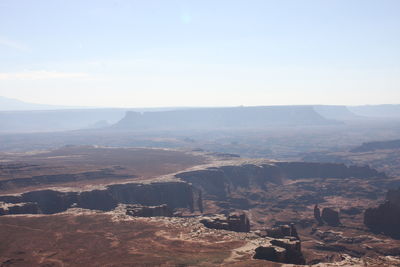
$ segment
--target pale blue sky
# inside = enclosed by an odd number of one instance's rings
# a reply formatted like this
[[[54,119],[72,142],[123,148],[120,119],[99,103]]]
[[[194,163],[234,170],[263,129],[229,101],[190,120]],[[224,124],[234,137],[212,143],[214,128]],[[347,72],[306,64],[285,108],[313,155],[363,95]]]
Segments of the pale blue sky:
[[[137,107],[172,106],[226,106],[249,105],[322,104],[342,104],[346,105],[400,103],[400,1],[394,0],[259,0],[213,0],[182,1],[174,0],[109,1],[65,0],[0,0],[0,95],[43,104]]]

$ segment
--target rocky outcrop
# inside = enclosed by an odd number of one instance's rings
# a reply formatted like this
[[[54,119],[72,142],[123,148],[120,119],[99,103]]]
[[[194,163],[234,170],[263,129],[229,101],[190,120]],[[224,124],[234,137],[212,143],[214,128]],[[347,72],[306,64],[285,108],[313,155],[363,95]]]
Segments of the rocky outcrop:
[[[324,222],[331,226],[336,226],[340,225],[339,212],[338,212],[333,209],[328,207],[329,208],[324,208],[322,211],[321,217]]]
[[[270,228],[265,229],[266,234],[264,235],[266,236],[274,238],[286,238],[291,237],[295,238],[299,240],[300,239],[295,226],[292,222],[291,224],[287,225],[281,225],[276,227]]]
[[[126,204],[139,204],[147,206],[166,204],[172,209],[179,208],[186,208],[192,211],[201,208],[193,201],[197,192],[190,184],[183,182],[158,182],[160,183],[140,184],[135,183],[127,184],[117,184],[108,186],[108,190],[116,201],[116,202]]]
[[[255,259],[267,260],[269,261],[285,263],[286,261],[286,250],[283,248],[275,246],[267,245],[269,246],[260,246],[255,249],[255,253],[253,257]]]
[[[318,224],[319,225],[323,225],[323,222],[321,217],[321,213],[319,208],[317,204],[314,207],[314,217]]]
[[[263,245],[256,248],[253,258],[267,260],[276,262],[301,265],[305,264],[305,259],[301,251],[301,242],[295,238],[289,238],[291,239],[284,238],[286,239],[274,239],[270,241],[270,244]]]
[[[126,214],[131,216],[140,217],[160,217],[158,216],[167,217],[172,217],[173,213],[171,209],[165,204],[157,206],[151,206],[131,205],[127,205],[126,208]]]
[[[40,211],[36,203],[19,203],[15,204],[0,202],[0,215],[17,214],[36,214],[40,213]]]
[[[327,224],[330,226],[336,226],[340,225],[339,212],[334,210],[334,209],[328,207],[324,208],[323,207],[322,214],[319,207],[317,203],[314,207],[314,217],[318,225],[322,226],[323,225],[326,223]]]
[[[247,210],[265,201],[268,197],[265,193],[271,188],[277,185],[282,185],[284,180],[292,179],[296,180],[301,179],[324,179],[335,178],[333,179],[361,178],[366,179],[378,177],[382,178],[387,176],[368,167],[348,166],[343,164],[323,163],[291,162],[273,162],[275,163],[258,164],[248,164],[228,166],[215,167],[199,170],[177,173],[176,177],[191,184],[202,192],[202,197],[207,205],[210,201],[223,210],[229,212],[229,209],[238,209]],[[296,184],[304,187],[305,193],[295,198],[285,197],[276,202],[275,207],[283,209],[289,206],[295,206],[300,204],[304,206],[325,201],[323,195],[336,195],[338,192],[338,186],[334,185],[325,187],[322,189],[309,189],[314,186],[306,182],[300,182]]]
[[[52,214],[64,211],[71,207],[76,207],[97,210],[108,211],[116,208],[119,203],[126,204],[138,204],[148,206],[153,206],[165,204],[172,209],[179,208],[186,208],[193,212],[196,208],[201,210],[201,205],[196,205],[194,198],[201,201],[201,197],[195,195],[199,192],[194,190],[190,184],[183,182],[161,182],[145,184],[133,183],[108,185],[105,189],[77,192],[64,192],[53,190],[41,190],[28,192],[20,195],[10,196],[0,196],[0,201],[17,204],[26,202],[35,203],[40,211],[40,213],[48,214]]]
[[[220,214],[206,217],[202,217],[200,220],[201,223],[208,228],[216,229],[220,229],[238,232],[249,232],[250,230],[250,224],[249,220],[246,215],[247,214],[241,213],[242,214],[236,213],[227,216]]]
[[[261,165],[246,164],[238,166],[224,166],[216,168],[209,168],[207,169],[180,173],[175,176],[190,183],[195,187],[201,190],[208,199],[217,200],[225,200],[231,197],[231,192],[241,189],[249,189],[256,188],[266,190],[269,183],[278,184],[282,184],[282,174],[279,169],[275,166],[267,164]],[[237,207],[244,209],[242,203]]]
[[[400,187],[396,190],[389,190],[386,197],[386,201],[382,204],[375,208],[369,208],[365,211],[364,216],[364,224],[372,231],[378,233],[382,233],[391,236],[395,238],[400,238]]]
[[[276,226],[272,228],[268,228],[263,231],[256,231],[255,233],[260,236],[266,239],[266,243],[260,246],[255,249],[255,253],[253,257],[256,259],[262,259],[276,262],[298,264],[305,264],[305,259],[301,251],[301,242],[295,226],[293,223]]]

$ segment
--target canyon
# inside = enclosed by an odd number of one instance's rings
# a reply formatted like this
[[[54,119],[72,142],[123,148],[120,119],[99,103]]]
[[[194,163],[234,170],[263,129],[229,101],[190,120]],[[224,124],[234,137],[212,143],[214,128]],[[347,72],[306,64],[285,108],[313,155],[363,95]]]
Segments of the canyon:
[[[15,230],[24,232],[45,249],[40,237],[22,226],[27,223],[35,225],[38,220],[45,225],[61,218],[69,223],[77,219],[85,221],[100,218],[104,227],[120,228],[119,224],[129,224],[137,222],[150,229],[159,229],[148,236],[133,238],[130,242],[150,242],[160,230],[165,242],[179,242],[169,238],[178,226],[180,242],[206,242],[209,249],[198,261],[204,264],[214,264],[240,266],[281,263],[308,264],[329,264],[365,261],[392,264],[395,260],[386,256],[396,257],[400,242],[390,238],[391,232],[380,232],[364,219],[370,209],[384,199],[387,189],[400,180],[367,166],[354,166],[341,163],[324,163],[241,158],[229,153],[211,153],[200,151],[157,149],[127,149],[84,146],[73,147],[21,156],[16,154],[4,155],[0,175],[3,185],[0,190],[0,223],[9,233],[7,244],[11,248],[18,243],[17,233],[9,228],[10,220],[16,220]],[[3,263],[12,262],[24,264],[36,257],[16,253],[4,247],[0,259]],[[316,203],[322,210],[320,216],[321,222],[314,218]],[[44,261],[66,261],[58,256],[46,256]],[[156,262],[146,252],[140,262]],[[156,166],[142,164],[149,157],[158,162]],[[49,235],[57,235],[55,225],[51,224]],[[126,249],[120,241],[116,241],[116,248]],[[23,244],[17,244],[26,254],[28,247]],[[223,245],[212,248],[219,238]],[[78,222],[77,229],[84,229],[85,225]],[[71,234],[66,230],[61,230],[63,236]],[[179,263],[174,259],[167,259],[171,264]],[[95,261],[87,250],[85,255]],[[184,230],[176,224],[186,225]],[[125,239],[119,235],[115,240]],[[390,199],[396,199],[391,192]],[[222,253],[217,257],[212,254]]]

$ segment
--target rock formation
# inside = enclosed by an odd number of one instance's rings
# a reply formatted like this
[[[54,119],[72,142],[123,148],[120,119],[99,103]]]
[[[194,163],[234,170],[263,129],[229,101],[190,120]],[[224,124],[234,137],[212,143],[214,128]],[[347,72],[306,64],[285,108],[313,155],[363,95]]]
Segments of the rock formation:
[[[37,206],[41,213],[48,214],[52,214],[65,211],[69,208],[74,207],[106,211],[116,208],[119,203],[124,204],[138,204],[148,206],[152,206],[166,204],[172,209],[179,208],[186,208],[192,211],[196,208],[202,210],[201,201],[201,196],[195,196],[197,191],[193,189],[190,184],[183,182],[159,182],[146,184],[135,183],[119,184],[110,185],[103,189],[78,192],[74,191],[70,192],[64,192],[52,190],[41,190],[28,192],[18,195],[0,196],[0,201],[10,204],[16,204],[28,202],[33,203]],[[196,203],[194,203],[194,199],[197,199]]]
[[[400,188],[394,190],[389,190],[386,196],[386,201],[382,204],[375,208],[369,208],[365,211],[364,216],[364,224],[372,230],[373,232],[386,234],[395,238],[400,238]]]
[[[268,228],[263,231],[257,231],[256,234],[266,239],[266,243],[256,248],[253,258],[258,259],[262,259],[276,262],[298,264],[305,264],[305,260],[303,255],[301,251],[301,242],[295,226],[292,222],[291,224],[287,225],[287,224],[277,226],[272,228]]]
[[[175,175],[177,178],[190,183],[196,188],[202,191],[202,196],[204,200],[221,201],[225,201],[229,202],[231,208],[240,209],[248,209],[251,205],[251,199],[247,198],[233,198],[234,193],[240,191],[267,191],[268,187],[275,185],[281,185],[285,179],[291,179],[334,178],[361,178],[365,179],[372,178],[382,178],[386,175],[368,167],[348,166],[343,164],[325,163],[291,162],[274,162],[276,163],[258,165],[252,164],[247,164],[230,166],[214,167],[205,169],[179,173]],[[323,201],[322,197],[318,194],[309,194],[302,197],[306,205]],[[332,189],[332,195],[336,192]],[[280,204],[285,205],[285,203]]]
[[[322,221],[320,209],[319,208],[317,203],[314,207],[314,217],[317,222],[319,225],[323,225],[323,221]]]
[[[245,189],[257,188],[266,189],[268,183],[282,184],[282,175],[280,171],[276,166],[265,164],[260,166],[252,164],[243,164],[245,165],[215,167],[201,170],[179,173],[175,176],[194,185],[194,187],[199,188],[209,199],[220,200],[225,200],[230,197],[230,193],[239,188],[247,188]]]
[[[267,244],[260,246],[255,249],[255,253],[253,258],[267,260],[276,262],[301,265],[305,264],[305,259],[301,251],[301,242],[295,238],[273,239]]]
[[[208,228],[216,229],[220,229],[238,232],[249,232],[250,230],[250,224],[249,220],[246,215],[247,214],[241,213],[242,214],[235,213],[227,216],[220,214],[211,216],[203,217],[200,221],[202,224]]]
[[[173,213],[166,204],[162,204],[164,205],[155,206],[151,206],[131,205],[127,205],[126,208],[126,214],[131,216],[142,217],[156,217],[160,216],[165,217],[172,217]]]
[[[268,228],[264,231],[267,233],[264,235],[270,237],[275,238],[284,238],[293,237],[297,239],[300,239],[295,226],[292,222],[290,225],[281,225],[276,227],[270,228]]]
[[[321,216],[322,220],[328,224],[328,225],[332,226],[336,226],[340,225],[339,212],[336,211],[331,208],[325,208],[322,210],[322,214]]]

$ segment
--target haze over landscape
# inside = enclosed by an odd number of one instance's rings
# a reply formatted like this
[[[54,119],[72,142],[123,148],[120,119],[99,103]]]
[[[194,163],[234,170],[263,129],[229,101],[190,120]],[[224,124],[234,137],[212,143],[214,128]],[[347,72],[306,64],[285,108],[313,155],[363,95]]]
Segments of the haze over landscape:
[[[377,104],[398,104],[399,98],[400,71],[399,2],[394,0],[372,1],[320,1],[316,0],[294,1],[266,1],[254,0],[249,3],[241,1],[130,1],[12,1],[2,0],[0,4],[0,95],[38,104],[73,106],[129,107],[274,105],[323,104],[350,105]]]
[[[400,2],[393,0],[334,0],[268,0],[232,1],[156,0],[18,1],[0,0],[0,266],[265,266],[269,267],[302,266],[327,267],[332,266],[400,266]]]

